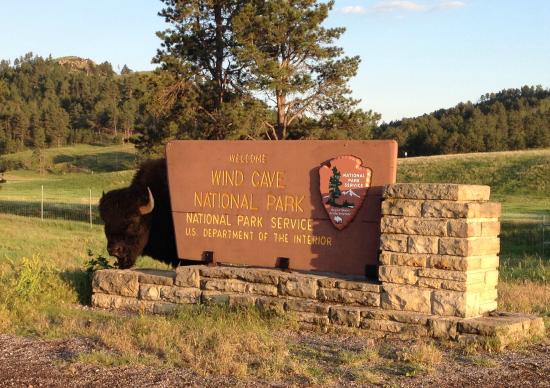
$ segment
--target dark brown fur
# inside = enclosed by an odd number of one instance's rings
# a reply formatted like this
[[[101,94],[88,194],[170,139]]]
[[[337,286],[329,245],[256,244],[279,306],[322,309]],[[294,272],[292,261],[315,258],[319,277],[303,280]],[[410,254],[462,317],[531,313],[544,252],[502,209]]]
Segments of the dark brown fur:
[[[108,242],[108,251],[110,255],[117,257],[120,268],[131,268],[139,256],[146,255],[173,266],[180,264],[177,254],[167,178],[166,164],[165,159],[146,161],[136,173],[129,187],[111,191],[103,195],[99,204],[100,215],[105,224],[105,231]],[[153,211],[146,215],[141,215],[139,207],[147,204],[149,199],[147,188],[151,190],[155,203]]]

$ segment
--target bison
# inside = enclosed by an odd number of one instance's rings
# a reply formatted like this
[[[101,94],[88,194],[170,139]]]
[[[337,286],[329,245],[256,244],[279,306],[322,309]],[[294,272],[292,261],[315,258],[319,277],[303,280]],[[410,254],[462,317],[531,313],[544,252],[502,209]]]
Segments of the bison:
[[[104,222],[108,253],[117,258],[119,268],[129,268],[133,266],[139,256],[146,255],[175,267],[182,264],[189,264],[193,263],[186,260],[180,260],[177,254],[175,237],[167,178],[166,159],[159,159],[144,162],[135,175],[129,187],[110,191],[102,196],[99,203],[99,213]]]

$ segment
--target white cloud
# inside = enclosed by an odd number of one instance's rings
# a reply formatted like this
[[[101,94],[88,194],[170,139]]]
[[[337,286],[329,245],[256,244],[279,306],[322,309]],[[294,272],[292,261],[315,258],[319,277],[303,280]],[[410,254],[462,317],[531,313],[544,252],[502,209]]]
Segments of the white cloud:
[[[378,13],[392,13],[415,12],[419,13],[426,12],[449,10],[462,8],[466,6],[465,1],[453,0],[422,1],[402,0],[381,0],[371,6],[367,7],[359,5],[352,5],[341,8],[339,11],[344,14],[355,14]]]
[[[466,6],[466,3],[462,1],[443,1],[434,7],[434,9],[439,10],[457,9],[462,8]]]
[[[371,7],[376,12],[392,12],[404,10],[402,11],[414,11],[419,12],[427,10],[427,7],[412,1],[402,0],[385,0],[387,1],[382,1]]]
[[[341,13],[348,14],[363,14],[367,12],[367,8],[366,8],[362,6],[346,6],[340,10]]]

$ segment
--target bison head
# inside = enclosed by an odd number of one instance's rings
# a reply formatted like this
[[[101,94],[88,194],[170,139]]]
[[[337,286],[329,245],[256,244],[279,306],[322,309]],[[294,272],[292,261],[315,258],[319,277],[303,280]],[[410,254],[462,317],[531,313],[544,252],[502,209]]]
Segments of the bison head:
[[[130,268],[135,264],[137,257],[141,255],[148,241],[149,236],[152,212],[154,208],[154,197],[148,187],[130,187],[111,191],[103,195],[99,203],[99,209],[100,215],[105,225],[105,232],[107,239],[107,249],[109,254],[117,258],[119,268]]]

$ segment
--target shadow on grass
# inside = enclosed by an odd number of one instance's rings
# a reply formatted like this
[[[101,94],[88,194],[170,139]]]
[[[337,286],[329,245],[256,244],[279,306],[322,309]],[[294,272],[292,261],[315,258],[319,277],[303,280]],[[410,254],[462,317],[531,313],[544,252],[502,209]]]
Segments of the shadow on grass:
[[[506,257],[512,261],[521,260],[526,256],[537,256],[550,262],[550,245],[545,249],[543,254],[543,239],[550,240],[549,232],[545,237],[543,234],[541,220],[535,219],[527,222],[516,222],[509,220],[503,220],[501,223],[501,257]]]
[[[71,155],[61,154],[54,157],[54,163],[66,163],[78,168],[90,170],[96,172],[111,172],[125,170],[134,169],[136,162],[135,155],[129,152],[116,151],[114,152],[110,152],[88,155]]]
[[[91,305],[92,286],[91,285],[92,278],[90,273],[84,270],[77,269],[79,270],[67,270],[60,273],[61,279],[72,287],[76,292],[80,303],[87,306]]]

